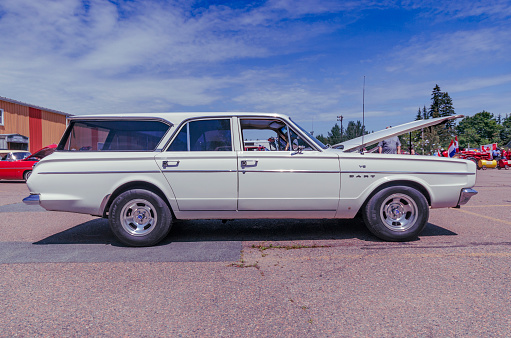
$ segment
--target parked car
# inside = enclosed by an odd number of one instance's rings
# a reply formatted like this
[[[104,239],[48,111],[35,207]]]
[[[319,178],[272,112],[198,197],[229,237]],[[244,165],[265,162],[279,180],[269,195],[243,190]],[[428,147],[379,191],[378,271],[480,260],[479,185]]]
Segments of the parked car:
[[[147,246],[156,244],[168,234],[174,219],[205,219],[304,218],[351,218],[361,214],[369,230],[381,239],[392,241],[404,241],[416,238],[427,224],[430,208],[460,207],[475,194],[476,166],[472,161],[412,155],[368,154],[333,149],[324,145],[285,115],[254,113],[163,113],[151,115],[100,115],[71,117],[66,131],[55,152],[38,163],[27,183],[31,195],[24,199],[25,204],[38,204],[48,210],[89,214],[108,218],[111,229],[120,241],[130,246]],[[245,151],[244,140],[270,138],[279,139],[279,145],[267,151]]]
[[[8,161],[21,160],[29,156],[31,153],[27,151],[21,150],[0,150],[0,161]]]
[[[7,180],[27,180],[30,175],[31,175],[34,164],[54,151],[57,145],[53,144],[54,145],[47,146],[32,154],[29,152],[10,152],[5,155],[0,162],[0,179]]]

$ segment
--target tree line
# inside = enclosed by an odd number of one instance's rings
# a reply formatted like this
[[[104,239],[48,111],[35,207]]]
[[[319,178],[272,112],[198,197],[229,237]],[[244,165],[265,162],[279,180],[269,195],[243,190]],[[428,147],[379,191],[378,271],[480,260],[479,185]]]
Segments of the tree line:
[[[483,144],[497,143],[500,147],[511,148],[511,115],[495,115],[484,110],[472,116],[464,117],[457,125],[455,120],[449,120],[441,124],[425,128],[400,136],[403,150],[408,150],[410,144],[417,153],[431,154],[438,149],[447,149],[452,139],[457,136],[461,148],[471,147],[476,148]],[[451,98],[448,93],[442,91],[437,84],[432,90],[430,107],[419,108],[415,116],[415,120],[420,120],[455,115],[455,109]],[[349,121],[347,128],[342,131],[337,123],[326,136],[320,135],[316,136],[321,142],[333,145],[354,138],[358,137],[367,132],[360,121]]]

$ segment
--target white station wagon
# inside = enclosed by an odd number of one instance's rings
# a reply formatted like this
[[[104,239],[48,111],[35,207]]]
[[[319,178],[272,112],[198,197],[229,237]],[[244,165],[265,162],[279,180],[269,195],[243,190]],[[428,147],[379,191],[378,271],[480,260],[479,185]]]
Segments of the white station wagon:
[[[150,115],[96,115],[70,117],[69,125],[56,151],[38,163],[27,183],[32,195],[24,199],[25,204],[38,204],[48,210],[90,214],[108,218],[111,229],[120,241],[130,246],[147,246],[156,244],[168,234],[174,219],[330,218],[350,218],[361,215],[370,231],[379,238],[391,241],[404,241],[416,238],[426,225],[430,208],[460,207],[475,194],[476,166],[472,161],[425,156],[376,154],[349,151],[427,123],[419,121],[365,136],[365,143],[357,139],[348,141],[343,149],[335,149],[325,146],[286,116],[278,114],[246,113],[162,113]],[[444,118],[427,120],[429,125],[444,121]]]

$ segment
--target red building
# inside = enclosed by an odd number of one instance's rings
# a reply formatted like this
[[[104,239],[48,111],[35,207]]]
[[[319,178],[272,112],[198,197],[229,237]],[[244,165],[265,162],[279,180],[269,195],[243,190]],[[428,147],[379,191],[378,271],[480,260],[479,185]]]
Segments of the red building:
[[[40,107],[10,99],[4,97],[0,97],[0,149],[12,149],[27,150],[31,152],[36,151],[49,144],[58,143],[66,127],[66,118],[71,115],[62,112]]]

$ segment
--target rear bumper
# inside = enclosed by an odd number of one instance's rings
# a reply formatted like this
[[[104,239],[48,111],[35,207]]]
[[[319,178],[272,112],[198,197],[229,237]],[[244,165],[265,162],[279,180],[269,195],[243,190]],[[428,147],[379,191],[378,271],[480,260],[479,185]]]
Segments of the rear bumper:
[[[27,205],[38,205],[40,204],[40,200],[39,196],[41,195],[37,194],[32,194],[27,197],[23,199],[23,203],[24,203]]]
[[[478,193],[476,190],[469,188],[465,188],[461,190],[459,201],[457,206],[463,205],[467,203],[470,199],[470,198]]]

